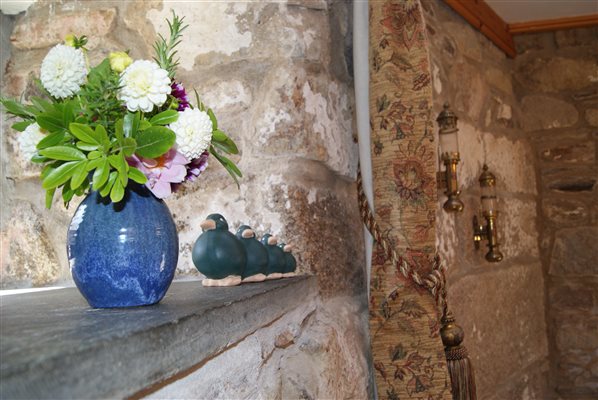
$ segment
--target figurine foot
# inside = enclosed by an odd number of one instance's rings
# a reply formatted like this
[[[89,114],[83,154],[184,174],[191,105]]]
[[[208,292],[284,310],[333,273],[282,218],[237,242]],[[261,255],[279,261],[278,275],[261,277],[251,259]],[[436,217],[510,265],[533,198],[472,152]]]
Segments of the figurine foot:
[[[244,283],[259,282],[261,282],[267,279],[266,276],[266,275],[260,273],[260,274],[253,275],[245,278],[241,281]]]
[[[286,273],[282,274],[283,279],[284,278],[288,278],[297,276],[297,273],[295,272],[288,272],[290,273]]]
[[[273,273],[266,276],[266,280],[271,280],[278,279],[282,278],[283,273]]]
[[[241,283],[241,276],[231,275],[227,277],[222,279],[209,279],[207,278],[202,281],[202,285],[208,287],[219,287],[236,286]]]

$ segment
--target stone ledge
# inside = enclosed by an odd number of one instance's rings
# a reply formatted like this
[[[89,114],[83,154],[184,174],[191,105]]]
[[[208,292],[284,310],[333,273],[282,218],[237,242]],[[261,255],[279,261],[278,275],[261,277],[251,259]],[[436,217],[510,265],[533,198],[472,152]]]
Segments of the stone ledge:
[[[31,294],[6,296],[0,299],[0,351],[2,362],[0,369],[0,398],[124,398],[157,384],[210,358],[262,327],[271,323],[303,302],[311,300],[317,293],[316,277],[299,277],[283,280],[222,289],[202,287],[199,282],[175,282],[159,305],[127,309],[91,309],[75,288],[71,288]]]

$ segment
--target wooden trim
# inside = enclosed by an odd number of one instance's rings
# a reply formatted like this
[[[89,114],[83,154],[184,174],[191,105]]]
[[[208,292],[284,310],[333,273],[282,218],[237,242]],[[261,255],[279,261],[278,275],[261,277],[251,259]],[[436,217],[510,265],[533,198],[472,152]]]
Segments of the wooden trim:
[[[484,0],[444,0],[446,4],[452,8],[502,50],[511,58],[515,57],[516,53],[514,42],[508,25],[494,11]]]
[[[593,14],[591,15],[587,15],[554,19],[532,21],[508,24],[508,32],[512,34],[539,32],[575,28],[598,25],[598,14]]]

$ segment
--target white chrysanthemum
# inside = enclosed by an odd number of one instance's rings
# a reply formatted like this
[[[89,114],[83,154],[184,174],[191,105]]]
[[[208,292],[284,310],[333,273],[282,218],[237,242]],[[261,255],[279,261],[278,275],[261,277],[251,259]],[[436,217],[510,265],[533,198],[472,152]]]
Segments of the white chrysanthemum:
[[[198,109],[188,108],[179,113],[177,121],[168,126],[176,133],[176,138],[177,150],[189,160],[197,158],[208,149],[212,138],[212,133],[213,127],[211,119],[207,113]]]
[[[57,98],[64,98],[69,97],[78,92],[81,86],[85,81],[87,73],[85,62],[85,58],[82,50],[60,44],[52,48],[43,60],[41,67],[41,81],[45,89],[53,96]]]
[[[119,99],[124,101],[129,111],[134,112],[138,110],[145,112],[151,112],[155,106],[160,106],[165,103],[167,96],[171,91],[170,85],[171,81],[166,70],[160,68],[158,64],[152,61],[144,60],[137,60],[128,66],[121,74],[120,81],[121,89],[118,95]]]
[[[19,147],[21,153],[25,159],[29,160],[35,155],[37,151],[36,146],[45,136],[40,127],[37,123],[33,123],[28,126],[23,132],[18,135],[17,140]]]

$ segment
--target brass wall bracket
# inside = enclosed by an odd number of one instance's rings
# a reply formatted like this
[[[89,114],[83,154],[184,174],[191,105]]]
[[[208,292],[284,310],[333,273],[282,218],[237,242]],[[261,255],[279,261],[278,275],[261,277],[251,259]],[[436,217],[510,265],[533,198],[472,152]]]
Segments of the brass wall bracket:
[[[496,221],[498,212],[495,211],[491,213],[484,212],[482,215],[486,221],[486,225],[485,226],[479,223],[477,215],[474,215],[473,220],[473,237],[475,249],[479,250],[481,241],[486,239],[489,250],[485,255],[485,259],[490,262],[500,262],[503,258],[503,254],[499,251],[498,234],[496,225]]]

